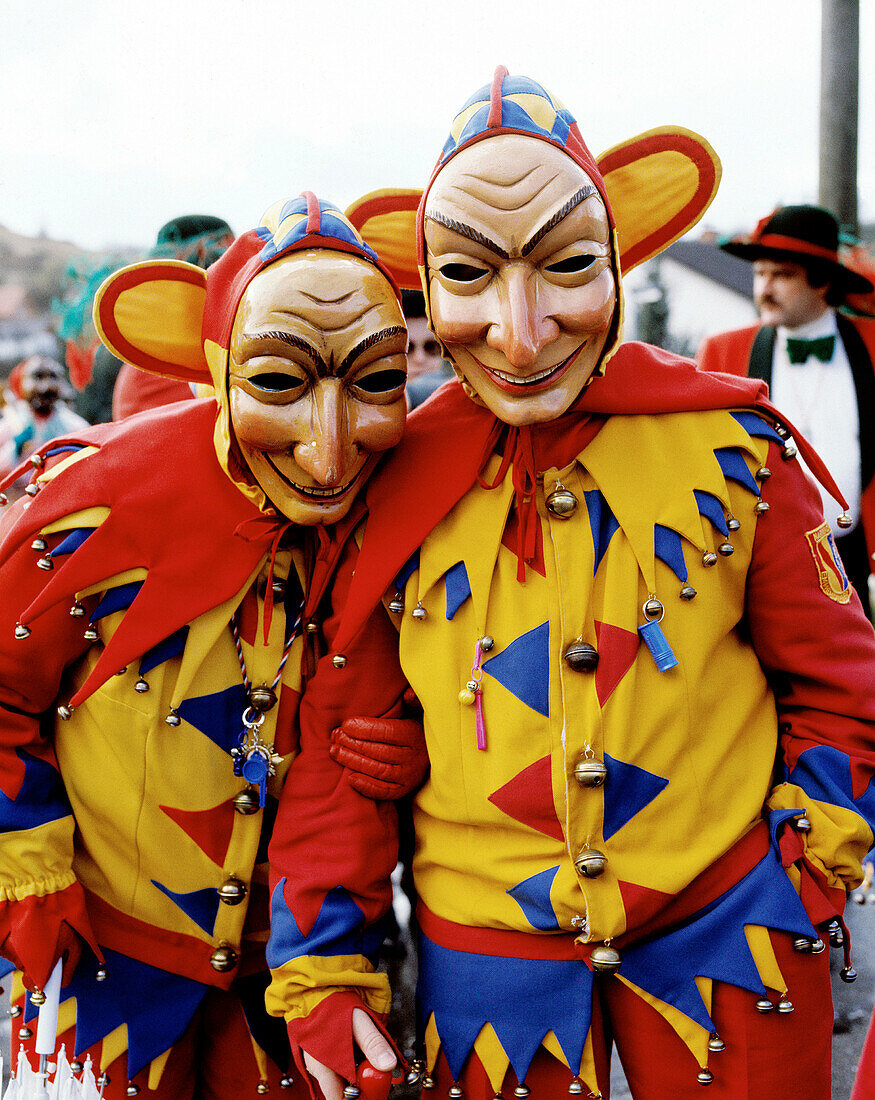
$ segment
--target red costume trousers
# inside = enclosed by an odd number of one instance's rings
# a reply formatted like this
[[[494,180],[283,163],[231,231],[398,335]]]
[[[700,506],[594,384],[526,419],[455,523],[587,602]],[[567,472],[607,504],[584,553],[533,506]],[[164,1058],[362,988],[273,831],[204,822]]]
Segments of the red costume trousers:
[[[714,1078],[706,1093],[697,1078],[700,1068],[690,1051],[661,1015],[615,977],[597,978],[592,1033],[600,1093],[605,1100],[610,1096],[610,1053],[615,1045],[634,1100],[742,1100],[748,1098],[791,1100],[829,1100],[831,1093],[831,1054],[833,1014],[827,950],[817,955],[794,952],[791,936],[771,932],[772,943],[794,1007],[793,1013],[760,1013],[755,1006],[758,995],[730,985],[714,982],[711,1017],[726,1049],[710,1054],[708,1067]],[[571,1071],[541,1048],[535,1058],[525,1081],[531,1100],[559,1100],[568,1095]],[[466,1100],[493,1100],[496,1096],[478,1059],[472,1053],[459,1080]],[[452,1079],[442,1053],[434,1074],[438,1087],[424,1096],[444,1097]],[[509,1069],[499,1096],[511,1100],[518,1081]],[[595,1096],[584,1086],[582,1096]]]
[[[268,1095],[281,1100],[302,1100],[309,1095],[306,1088],[296,1081],[289,1087],[281,1087],[280,1082],[284,1076],[266,1056],[266,1077],[260,1070],[254,1054],[252,1042],[240,1002],[234,992],[214,989],[207,992],[201,1005],[182,1037],[173,1047],[156,1090],[148,1090],[148,1067],[130,1081],[127,1072],[127,1051],[105,1070],[110,1082],[102,1093],[104,1100],[123,1100],[131,1084],[138,1086],[142,1100],[243,1100],[257,1096],[259,1083],[265,1082],[269,1087]],[[101,1043],[78,1056],[83,1063],[87,1054],[92,1058],[95,1077],[99,1072]],[[36,1069],[39,1058],[33,1052],[34,1037],[22,1042],[29,1055],[31,1066]],[[58,1044],[66,1043],[68,1057],[72,1058],[73,1031],[59,1035]],[[17,1057],[18,1045],[16,1021],[13,1021],[13,1057]]]

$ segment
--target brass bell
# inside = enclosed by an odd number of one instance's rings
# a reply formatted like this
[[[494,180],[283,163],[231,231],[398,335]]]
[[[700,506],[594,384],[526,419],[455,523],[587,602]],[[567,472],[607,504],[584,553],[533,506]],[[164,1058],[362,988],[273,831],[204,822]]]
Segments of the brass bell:
[[[22,1014],[23,1009],[21,1005],[15,1004],[10,1007],[9,1012],[10,1017],[16,1018]]]
[[[607,857],[602,853],[593,849],[583,849],[578,855],[575,860],[575,866],[579,874],[592,878],[598,877],[603,874],[607,864]]]
[[[436,1088],[436,1083],[434,1079],[430,1076],[427,1075],[423,1077],[421,1087],[424,1090],[432,1090]]]
[[[740,529],[741,525],[740,521],[735,517],[729,517],[727,520],[727,527],[730,532],[736,531]]]
[[[306,623],[305,632],[312,634],[316,633],[319,629],[319,624],[315,621],[311,620]]]
[[[349,1084],[344,1088],[343,1095],[344,1100],[359,1100],[362,1091],[355,1084]]]
[[[246,788],[233,798],[234,811],[239,814],[247,816],[258,812],[260,808],[258,794],[251,788]]]
[[[0,493],[0,507],[5,506],[9,503],[7,495],[4,493]]]
[[[523,1083],[521,1083],[515,1087],[513,1096],[521,1098],[529,1097],[531,1089]]]
[[[44,571],[50,571],[54,569],[54,563],[51,557],[47,556],[43,556],[37,560],[37,566]]]
[[[696,589],[689,584],[685,584],[681,589],[679,594],[681,599],[688,601],[692,600],[697,595]]]
[[[62,704],[57,707],[57,713],[60,718],[65,721],[70,719],[73,712],[73,708],[66,704]]]
[[[572,516],[578,505],[578,501],[575,495],[562,486],[558,486],[546,497],[546,507],[553,515],[560,519],[566,519]]]
[[[99,966],[96,970],[94,975],[95,981],[99,982],[103,982],[107,980],[108,976],[108,972],[105,966]]]
[[[40,468],[44,465],[45,457],[37,452],[30,455],[29,461],[34,468]]]
[[[811,822],[804,814],[797,818],[792,822],[797,831],[808,832],[811,830]]]
[[[464,1096],[464,1092],[460,1085],[454,1083],[448,1090],[447,1094],[449,1098],[456,1098],[456,1100]]]
[[[853,523],[853,521],[849,515],[845,512],[844,512],[838,516],[836,521],[838,528],[847,529],[851,527]]]
[[[226,972],[236,968],[238,961],[238,956],[236,951],[227,943],[222,943],[211,952],[210,959],[210,964],[217,972]]]
[[[44,537],[38,536],[31,542],[31,548],[35,551],[42,552],[48,549],[48,545]]]
[[[294,1083],[294,1079],[289,1075],[285,1075],[279,1080],[280,1088],[287,1089],[292,1087]]]
[[[28,638],[30,636],[31,632],[30,628],[20,623],[15,626],[14,635],[16,639],[21,640]]]
[[[84,1068],[83,1063],[82,1063],[76,1059],[69,1063],[70,1069],[73,1074],[78,1074],[82,1072]]]
[[[734,553],[734,546],[727,540],[718,546],[717,551],[721,556],[728,557]]]
[[[39,486],[34,483],[27,486],[24,491],[28,496],[34,497],[39,491]]]
[[[697,1075],[698,1082],[704,1086],[706,1086],[712,1083],[714,1079],[713,1073],[708,1068],[702,1068]]]
[[[664,612],[664,608],[660,600],[655,597],[650,597],[644,604],[643,609],[645,616],[649,618],[655,618],[661,616]]]
[[[172,711],[165,717],[165,722],[168,726],[175,727],[179,727],[181,723],[181,719],[179,715]]]
[[[36,989],[30,994],[30,1000],[32,1004],[38,1007],[43,1005],[46,1000],[46,995],[42,990]]]
[[[592,758],[581,758],[576,764],[574,770],[574,778],[582,787],[591,788],[599,788],[605,783],[607,776],[607,769],[603,761]]]
[[[712,1033],[708,1042],[708,1047],[709,1051],[717,1053],[722,1052],[725,1048],[725,1043],[716,1033]]]
[[[597,667],[599,660],[599,655],[595,647],[578,639],[570,644],[563,655],[567,665],[575,672],[593,672]]]
[[[790,460],[796,457],[798,452],[795,446],[792,445],[788,445],[784,447],[782,454],[782,459],[786,460]]]
[[[84,631],[83,638],[88,641],[95,641],[99,640],[99,635],[97,631],[93,626],[90,626]]]
[[[108,1086],[112,1082],[108,1074],[104,1072],[100,1076],[96,1078],[96,1084],[102,1089]]]
[[[332,663],[335,668],[342,669],[346,666],[347,662],[346,656],[339,654],[335,654],[332,658]]]
[[[584,1086],[582,1082],[576,1078],[570,1082],[567,1091],[569,1095],[582,1095]]]
[[[405,1078],[405,1084],[409,1087],[414,1087],[420,1083],[422,1072],[422,1064],[415,1060],[411,1063],[411,1067]]]
[[[412,617],[418,621],[424,621],[427,616],[427,612],[420,602],[412,611]]]
[[[237,905],[245,899],[247,892],[247,888],[245,884],[233,876],[225,880],[218,889],[218,893],[220,901],[228,905],[233,906]]]
[[[86,613],[85,607],[81,604],[75,603],[70,610],[70,614],[72,617],[79,618],[84,617]]]
[[[19,1029],[18,1034],[19,1039],[24,1040],[30,1039],[34,1033],[32,1031],[29,1027],[25,1026]]]
[[[147,681],[141,676],[135,683],[134,688],[138,693],[145,693],[149,691],[149,685]]]
[[[479,641],[481,652],[490,652],[494,647],[494,639],[488,635],[484,635]]]
[[[772,475],[771,476],[771,471],[767,466],[762,466],[757,470],[756,477],[759,479],[764,481],[769,479]]]
[[[829,924],[827,928],[830,940],[831,946],[835,948],[841,948],[844,944],[844,936],[842,926],[837,920],[833,920]]]
[[[139,1095],[141,1089],[134,1083],[132,1082],[127,1085],[126,1091],[126,1096],[133,1097]]]
[[[405,606],[402,592],[398,591],[389,603],[388,606],[389,611],[394,614],[402,614]]]
[[[274,578],[271,585],[273,599],[280,601],[284,600],[286,592],[286,582],[280,578]]]
[[[755,511],[757,515],[764,515],[770,510],[770,506],[768,502],[762,500],[758,500],[755,506]]]
[[[599,973],[613,973],[617,971],[621,964],[621,955],[617,950],[608,944],[603,944],[594,947],[590,955],[590,960],[593,970]]]
[[[852,965],[848,965],[840,970],[840,976],[843,982],[850,984],[857,980],[857,971]]]
[[[778,1013],[787,1014],[794,1012],[794,1007],[791,1001],[784,996],[779,1001],[776,1007]]]
[[[812,954],[817,955],[821,953],[825,950],[826,946],[824,942],[818,938],[811,941],[811,946],[810,950]]]
[[[772,1001],[767,998],[761,998],[756,1001],[755,1008],[762,1014],[767,1014],[773,1011],[774,1007],[775,1007]]]
[[[259,1081],[256,1087],[256,1093],[261,1095],[266,1094],[270,1091],[269,1088],[269,1084],[265,1081]]]
[[[793,947],[796,952],[805,953],[810,953],[812,949],[812,941],[807,937],[800,937],[793,940]]]
[[[249,696],[250,705],[253,709],[260,712],[266,712],[271,710],[277,701],[277,696],[274,690],[265,684],[250,687]]]

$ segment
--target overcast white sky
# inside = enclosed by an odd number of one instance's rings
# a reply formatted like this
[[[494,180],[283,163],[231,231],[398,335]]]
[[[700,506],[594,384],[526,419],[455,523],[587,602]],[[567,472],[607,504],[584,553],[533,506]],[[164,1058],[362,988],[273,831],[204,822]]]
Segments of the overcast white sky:
[[[779,202],[817,201],[820,0],[433,0],[153,0],[131,5],[118,0],[0,0],[0,224],[25,235],[44,232],[86,247],[152,244],[159,225],[178,214],[200,212],[223,215],[238,233],[253,227],[270,202],[310,189],[342,206],[378,186],[423,186],[458,107],[489,79],[497,63],[539,80],[569,106],[594,154],[651,126],[675,122],[705,134],[724,162],[723,184],[706,221],[722,232],[750,227]],[[875,2],[862,0],[859,185],[862,219],[875,221]]]

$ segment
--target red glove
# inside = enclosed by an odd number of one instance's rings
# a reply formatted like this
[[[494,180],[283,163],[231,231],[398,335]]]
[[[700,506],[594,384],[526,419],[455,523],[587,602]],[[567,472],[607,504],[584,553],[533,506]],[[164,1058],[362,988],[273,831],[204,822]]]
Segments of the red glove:
[[[345,719],[339,728],[332,731],[329,751],[332,758],[349,770],[351,783],[355,790],[372,799],[398,799],[416,789],[423,782],[429,766],[423,731],[421,723],[411,719],[402,719],[354,717]]]

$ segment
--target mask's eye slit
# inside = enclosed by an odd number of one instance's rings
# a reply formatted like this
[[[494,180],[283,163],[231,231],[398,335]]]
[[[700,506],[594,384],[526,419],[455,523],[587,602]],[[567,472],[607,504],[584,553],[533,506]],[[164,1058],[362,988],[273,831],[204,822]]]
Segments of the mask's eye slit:
[[[404,385],[407,375],[402,369],[385,369],[375,371],[356,380],[354,384],[359,389],[371,394],[388,393]]]
[[[252,376],[248,380],[251,385],[270,393],[293,393],[302,390],[305,384],[303,380],[281,372],[263,372]]]
[[[594,263],[595,259],[594,255],[583,254],[565,258],[554,263],[545,266],[545,270],[552,273],[561,274],[574,274],[583,272]]]
[[[473,282],[487,274],[486,269],[462,263],[453,262],[443,265],[440,269],[441,274],[446,278],[453,281],[462,282]]]

